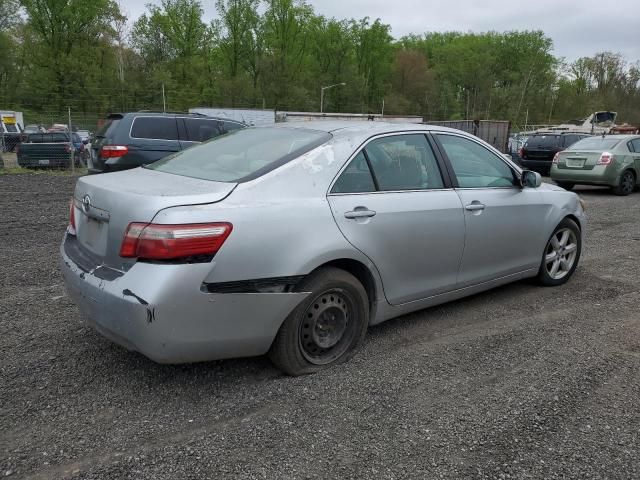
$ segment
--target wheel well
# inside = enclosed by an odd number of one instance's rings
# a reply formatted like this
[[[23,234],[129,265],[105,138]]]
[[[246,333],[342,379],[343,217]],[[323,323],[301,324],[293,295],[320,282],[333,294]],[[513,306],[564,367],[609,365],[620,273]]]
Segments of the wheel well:
[[[581,224],[578,218],[575,216],[571,214],[569,214],[564,218],[572,220],[578,227],[581,231]]]
[[[351,274],[362,284],[366,291],[369,301],[370,319],[373,316],[377,298],[377,291],[375,279],[369,268],[359,261],[351,259],[337,259],[319,266],[318,268],[328,267],[329,266],[341,269]]]

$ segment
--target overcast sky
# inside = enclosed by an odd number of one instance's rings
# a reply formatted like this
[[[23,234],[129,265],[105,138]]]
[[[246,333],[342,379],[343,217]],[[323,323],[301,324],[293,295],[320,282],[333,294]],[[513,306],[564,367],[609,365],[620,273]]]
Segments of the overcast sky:
[[[318,14],[339,18],[361,18],[367,16],[373,19],[380,17],[383,22],[391,25],[393,35],[397,38],[410,33],[422,33],[430,31],[470,31],[474,32],[516,30],[542,30],[554,41],[554,54],[571,60],[605,50],[622,53],[628,61],[640,61],[640,0],[632,0],[476,0],[308,0]],[[145,5],[151,0],[129,0],[121,2],[124,11],[132,20],[145,12]],[[215,0],[201,0],[205,10],[205,17],[207,21],[215,17]]]

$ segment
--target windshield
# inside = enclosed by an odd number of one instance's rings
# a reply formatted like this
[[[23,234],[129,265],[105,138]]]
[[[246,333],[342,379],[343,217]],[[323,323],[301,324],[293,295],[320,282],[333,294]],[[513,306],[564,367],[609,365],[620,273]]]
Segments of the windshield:
[[[602,151],[612,149],[621,141],[619,138],[603,137],[591,137],[581,140],[570,146],[567,150],[591,150]]]
[[[528,137],[526,144],[526,147],[533,148],[550,148],[557,147],[560,142],[560,135],[536,135]]]
[[[246,181],[260,176],[315,148],[331,139],[331,135],[326,132],[304,129],[266,127],[242,129],[223,135],[160,160],[145,167],[151,169],[184,176],[213,181],[228,182]]]

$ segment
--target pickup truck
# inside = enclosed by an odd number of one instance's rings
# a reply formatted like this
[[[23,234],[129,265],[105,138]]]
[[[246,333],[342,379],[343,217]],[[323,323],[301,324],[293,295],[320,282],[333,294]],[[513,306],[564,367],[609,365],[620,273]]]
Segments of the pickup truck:
[[[72,137],[78,135],[74,133],[70,134],[65,132],[53,132],[51,133],[41,133],[29,134],[26,141],[17,146],[17,161],[19,166],[27,168],[40,167],[49,167],[66,168],[70,167],[70,160],[72,153],[77,166],[79,163],[81,149],[74,144],[82,145],[81,140]]]

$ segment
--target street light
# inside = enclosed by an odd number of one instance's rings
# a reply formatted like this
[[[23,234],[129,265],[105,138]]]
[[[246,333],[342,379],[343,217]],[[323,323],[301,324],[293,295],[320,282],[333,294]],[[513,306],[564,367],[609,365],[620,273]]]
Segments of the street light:
[[[321,98],[320,109],[320,113],[323,113],[324,93],[325,90],[338,86],[344,86],[347,84],[344,82],[340,82],[342,83],[339,83],[323,87],[321,87]]]

